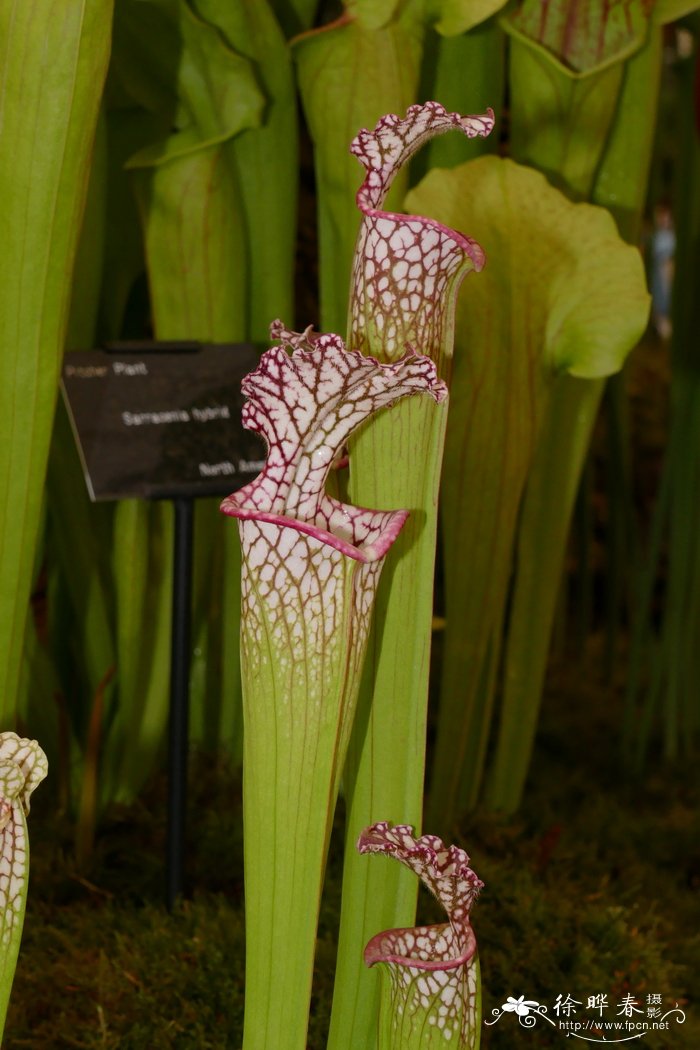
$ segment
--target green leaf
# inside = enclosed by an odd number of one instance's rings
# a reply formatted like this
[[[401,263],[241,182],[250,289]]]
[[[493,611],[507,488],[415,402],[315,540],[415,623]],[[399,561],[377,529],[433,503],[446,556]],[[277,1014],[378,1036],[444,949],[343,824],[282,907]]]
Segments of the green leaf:
[[[473,231],[487,252],[488,262],[479,279],[465,286],[458,305],[455,361],[442,487],[447,613],[441,709],[431,805],[434,820],[448,822],[462,799],[462,776],[469,778],[468,801],[474,801],[486,747],[501,634],[521,503],[549,397],[561,372],[592,378],[616,372],[646,324],[648,301],[640,253],[620,240],[611,216],[601,208],[570,202],[538,172],[495,157],[484,157],[450,171],[433,171],[406,199],[407,208],[434,213],[442,222]]]
[[[74,268],[74,276],[68,329],[66,335],[66,350],[91,349],[94,345],[101,286],[103,279],[103,263],[106,227],[106,186],[108,166],[108,145],[106,120],[102,109],[98,120],[87,196]]]
[[[663,32],[652,26],[645,46],[626,62],[615,116],[595,179],[592,196],[594,203],[607,207],[616,220],[621,235],[629,244],[638,244],[640,240],[642,219],[646,203],[648,182],[656,127],[663,58]]]
[[[0,357],[3,379],[0,388],[0,486],[3,510],[0,522],[0,665],[3,673],[1,696],[6,718],[10,717],[15,703],[32,566],[70,296],[70,281],[85,200],[98,108],[109,52],[112,3],[92,0],[65,5],[41,0],[36,4],[9,3],[0,9],[0,43],[3,77],[0,89],[0,196],[3,218],[3,248],[0,260]]]
[[[381,29],[395,16],[404,0],[346,0],[344,5],[348,16],[363,28],[369,30]]]
[[[149,110],[168,113],[176,131],[138,151],[129,161],[129,167],[152,167],[225,141],[243,128],[255,125],[260,119],[263,101],[249,62],[227,46],[218,29],[199,18],[187,0],[153,0],[145,5],[142,0],[125,0],[120,4],[117,25],[115,57],[122,84],[131,92],[145,80],[145,91],[135,91],[137,99]]]
[[[520,163],[527,163],[545,172],[552,183],[569,194],[581,198],[589,197],[615,112],[623,75],[623,62],[618,62],[583,76],[562,65],[550,53],[516,30],[508,18],[504,17],[500,22],[511,36],[509,52],[509,79],[511,103],[511,156]]]
[[[558,63],[575,73],[587,75],[612,63],[621,62],[641,46],[646,38],[650,6],[643,0],[631,0],[625,4],[620,0],[550,0],[545,7],[537,0],[524,0],[505,20],[508,29],[531,42]]]
[[[232,48],[248,60],[265,99],[264,116],[255,127],[245,129],[226,144],[226,156],[235,174],[248,253],[246,337],[261,342],[267,341],[269,323],[278,316],[292,322],[294,307],[293,298],[297,216],[298,150],[297,137],[297,101],[290,50],[265,0],[240,0],[235,4],[214,0],[198,0],[197,10],[221,31]]]
[[[135,172],[135,187],[141,212],[156,335],[160,339],[243,340],[246,329],[246,248],[240,197],[223,147],[200,150],[151,172]]]
[[[508,0],[430,0],[429,9],[438,18],[434,26],[440,34],[449,37],[456,36],[466,32],[485,21],[505,6]],[[433,97],[439,97],[443,104],[451,105],[450,101],[440,96]],[[470,105],[478,108],[480,104],[473,99]],[[494,105],[494,99],[489,99],[488,104]]]
[[[72,710],[81,736],[79,712],[87,709],[98,685],[115,662],[110,603],[110,582],[106,555],[111,543],[112,508],[90,504],[74,437],[63,402],[59,398],[54,424],[47,474],[47,560],[52,570],[60,573],[69,608],[49,608],[50,619],[69,617],[73,644],[66,656],[72,665],[69,680],[64,676],[64,691],[72,697]],[[94,345],[101,282],[105,232],[105,201],[107,158],[106,124],[102,115],[98,123],[94,158],[75,266],[67,339],[67,350],[88,349]]]
[[[59,399],[55,416],[47,476],[47,560],[53,570],[60,573],[69,608],[49,608],[51,619],[67,617],[70,621],[72,667],[67,678],[64,673],[64,691],[70,695],[79,737],[83,735],[78,712],[87,711],[98,686],[115,662],[110,581],[107,556],[112,540],[112,507],[90,503],[74,437],[63,401]],[[75,267],[67,342],[68,351],[94,347],[103,270],[107,160],[106,123],[102,114],[98,123],[93,164]]]
[[[557,597],[560,585],[571,515],[603,390],[603,380],[583,381],[564,375],[554,385],[542,422],[539,439],[532,462],[522,503],[514,557],[515,570],[508,633],[505,642],[502,696],[496,748],[486,792],[487,805],[494,810],[513,812],[519,805],[532,752]]]

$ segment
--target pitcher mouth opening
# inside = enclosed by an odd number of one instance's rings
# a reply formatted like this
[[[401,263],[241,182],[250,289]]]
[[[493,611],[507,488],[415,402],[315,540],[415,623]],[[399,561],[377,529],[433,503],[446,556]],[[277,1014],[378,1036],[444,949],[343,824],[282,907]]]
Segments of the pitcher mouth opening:
[[[405,510],[389,511],[375,511],[343,504],[333,500],[334,511],[331,517],[332,530],[313,521],[306,521],[245,506],[245,501],[236,499],[241,493],[235,493],[222,501],[220,509],[225,515],[239,519],[263,522],[291,529],[314,538],[352,559],[362,563],[372,563],[382,559],[392,545],[407,519],[409,512]],[[370,527],[367,537],[358,543],[355,536],[359,525]]]
[[[367,944],[364,953],[365,964],[370,967],[380,962],[428,972],[454,970],[467,965],[474,958],[477,949],[476,938],[470,925],[465,925],[459,933],[455,929],[450,923],[420,927],[402,928],[385,931],[376,935]],[[391,942],[396,942],[410,937],[414,942],[421,937],[427,937],[436,942],[445,935],[457,941],[464,939],[466,944],[463,952],[455,957],[427,959],[416,956],[391,951]]]

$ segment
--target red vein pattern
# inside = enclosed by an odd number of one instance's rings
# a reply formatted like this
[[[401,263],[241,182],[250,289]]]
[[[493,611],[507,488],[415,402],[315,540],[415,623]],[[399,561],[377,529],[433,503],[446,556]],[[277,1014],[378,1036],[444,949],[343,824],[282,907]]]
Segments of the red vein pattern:
[[[413,1046],[412,1037],[421,1032],[421,1047],[449,1045],[465,1048],[475,1047],[478,1034],[478,973],[475,937],[469,919],[471,908],[483,885],[469,865],[469,858],[465,851],[454,845],[446,847],[440,838],[430,834],[415,838],[412,826],[379,822],[364,830],[357,843],[360,853],[378,853],[393,857],[414,871],[447,911],[449,922],[444,924],[386,931],[372,938],[365,950],[365,962],[369,967],[381,962],[387,965],[390,977],[392,1022],[398,1045]]]
[[[303,662],[308,653],[328,652],[334,646],[333,634],[337,629],[334,592],[344,577],[343,561],[347,556],[367,569],[356,576],[353,603],[364,640],[383,557],[403,526],[408,512],[372,510],[347,505],[327,495],[324,488],[330,467],[353,430],[374,412],[414,393],[427,393],[440,403],[446,396],[446,386],[437,378],[435,366],[428,358],[410,353],[394,364],[383,365],[356,352],[348,352],[339,336],[289,332],[277,321],[271,327],[271,335],[284,343],[265,352],[257,369],[243,380],[242,388],[247,399],[243,411],[244,426],[264,436],[269,448],[264,470],[254,481],[225,499],[220,507],[225,514],[239,518],[243,551],[242,600],[247,622],[243,637],[244,652],[252,667],[258,667],[257,645],[263,633],[263,619],[274,633],[282,632],[276,643]]]
[[[480,270],[484,264],[484,252],[475,241],[428,218],[383,211],[381,207],[396,174],[420,146],[434,136],[457,128],[469,137],[489,135],[495,121],[491,109],[483,116],[464,116],[448,112],[435,101],[410,107],[403,119],[393,114],[383,117],[372,132],[362,129],[350,147],[368,172],[357,196],[357,203],[364,216],[355,253],[349,323],[352,348],[391,362],[410,345],[434,359],[442,376],[441,352],[452,325],[452,308],[459,282],[470,269]]]
[[[257,369],[243,380],[242,388],[247,400],[243,410],[243,426],[262,435],[268,444],[268,456],[262,473],[251,483],[223,501],[222,512],[239,518],[285,524],[324,542],[356,560],[367,562],[383,557],[405,520],[405,512],[383,512],[348,506],[327,495],[324,489],[329,470],[352,432],[373,413],[409,395],[425,391],[440,403],[446,396],[446,386],[437,378],[435,366],[428,358],[410,352],[393,365],[383,365],[356,352],[347,351],[340,336],[291,333],[276,321],[271,328],[272,338],[280,338],[284,345],[266,351]]]
[[[28,853],[26,833],[26,816],[30,808],[30,797],[34,789],[45,777],[48,771],[46,756],[36,741],[19,737],[13,732],[0,733],[0,961],[6,956],[10,943],[20,936],[28,871]],[[8,964],[3,960],[1,968]],[[11,973],[15,973],[13,962]]]

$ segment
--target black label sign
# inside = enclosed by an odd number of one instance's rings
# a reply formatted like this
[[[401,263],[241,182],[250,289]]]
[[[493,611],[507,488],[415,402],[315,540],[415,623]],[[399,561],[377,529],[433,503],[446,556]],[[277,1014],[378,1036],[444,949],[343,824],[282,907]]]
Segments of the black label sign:
[[[81,458],[91,500],[224,495],[241,487],[262,469],[265,453],[264,443],[258,436],[244,430],[240,422],[243,399],[240,389],[241,379],[257,366],[259,355],[250,344],[179,346],[177,351],[154,344],[124,345],[105,351],[70,351],[64,359],[61,386]]]

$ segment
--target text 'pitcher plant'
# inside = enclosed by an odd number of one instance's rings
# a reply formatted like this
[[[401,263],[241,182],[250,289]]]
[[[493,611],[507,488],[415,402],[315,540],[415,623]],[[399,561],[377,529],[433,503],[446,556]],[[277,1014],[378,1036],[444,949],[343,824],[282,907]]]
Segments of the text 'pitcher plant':
[[[46,756],[36,741],[19,737],[13,732],[0,732],[0,1037],[1,1041],[17,961],[23,926],[26,901],[29,864],[29,849],[26,817],[30,808],[30,795],[47,774],[48,766]]]
[[[367,945],[364,955],[366,966],[382,965],[382,993],[379,1021],[378,1050],[436,1050],[450,1046],[456,1050],[477,1050],[480,1044],[480,978],[475,937],[470,922],[471,908],[483,884],[469,866],[469,856],[457,846],[445,846],[441,839],[433,835],[415,837],[411,826],[379,822],[364,830],[356,844],[360,853],[379,853],[396,858],[418,876],[446,911],[449,921],[442,924],[390,930],[377,934]]]
[[[319,904],[332,817],[358,689],[375,590],[385,556],[407,518],[407,511],[375,511],[343,504],[324,492],[328,473],[351,433],[373,413],[413,393],[429,393],[436,402],[446,399],[446,389],[429,358],[410,353],[388,366],[346,349],[339,335],[292,334],[276,323],[271,334],[284,344],[265,352],[257,369],[244,380],[244,426],[261,434],[268,444],[266,466],[254,481],[222,502],[222,511],[239,519],[243,558],[241,651],[244,710],[244,808],[246,925],[246,979],[245,1050],[302,1050],[305,1045]]]

